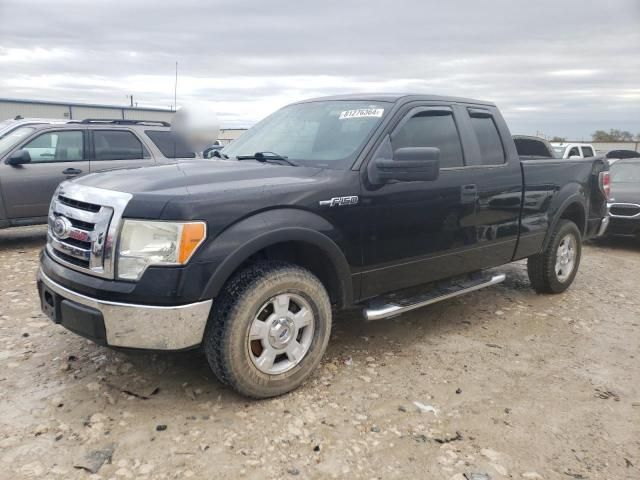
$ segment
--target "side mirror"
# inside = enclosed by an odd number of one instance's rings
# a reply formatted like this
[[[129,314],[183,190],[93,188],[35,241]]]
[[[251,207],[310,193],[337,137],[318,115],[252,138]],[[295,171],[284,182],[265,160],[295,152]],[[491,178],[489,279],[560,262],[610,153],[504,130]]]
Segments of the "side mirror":
[[[375,158],[374,163],[375,168],[371,170],[373,175],[372,182],[378,184],[391,180],[404,181],[432,181],[437,179],[439,175],[440,164],[439,159],[440,152],[439,148],[431,147],[406,147],[397,149],[393,154],[393,159],[381,158]]]
[[[569,159],[574,160],[578,159],[582,159],[583,158],[578,155],[573,155],[569,157]]]
[[[26,164],[31,162],[31,158],[30,154],[28,150],[21,149],[12,153],[6,161],[7,164],[12,165],[19,165]]]

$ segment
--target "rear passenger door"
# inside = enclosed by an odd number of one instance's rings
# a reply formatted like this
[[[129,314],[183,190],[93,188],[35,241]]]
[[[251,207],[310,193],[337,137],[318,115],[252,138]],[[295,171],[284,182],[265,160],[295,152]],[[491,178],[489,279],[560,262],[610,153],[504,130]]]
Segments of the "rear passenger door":
[[[475,229],[474,240],[477,251],[471,263],[478,268],[486,268],[503,264],[511,261],[518,240],[523,184],[519,158],[507,126],[496,107],[488,106],[478,106],[456,105],[454,109],[460,122],[466,160],[465,173],[476,195],[476,206],[474,222]]]
[[[86,153],[87,140],[85,129],[70,129],[48,130],[32,137],[16,147],[11,151],[22,149],[28,151],[31,157],[31,163],[13,166],[2,163],[0,170],[0,180],[7,214],[10,219],[46,217],[52,195],[60,182],[89,172],[89,163]]]
[[[92,173],[107,170],[145,166],[154,164],[154,161],[149,152],[134,132],[128,129],[90,129],[90,135],[92,150],[90,169]]]

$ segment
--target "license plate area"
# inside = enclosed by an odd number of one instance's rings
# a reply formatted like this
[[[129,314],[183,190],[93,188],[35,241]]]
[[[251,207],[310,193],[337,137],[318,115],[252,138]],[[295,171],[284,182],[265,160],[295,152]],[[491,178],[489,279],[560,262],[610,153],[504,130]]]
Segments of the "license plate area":
[[[60,323],[60,303],[62,298],[54,292],[46,287],[43,283],[39,282],[39,289],[42,312],[47,315],[47,317],[55,323]]]

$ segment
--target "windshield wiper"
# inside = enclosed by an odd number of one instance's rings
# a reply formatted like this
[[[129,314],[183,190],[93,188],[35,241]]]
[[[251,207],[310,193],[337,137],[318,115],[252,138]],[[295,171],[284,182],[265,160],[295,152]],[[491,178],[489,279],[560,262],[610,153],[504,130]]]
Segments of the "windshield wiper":
[[[274,152],[266,151],[262,152],[257,152],[253,155],[241,155],[236,157],[238,161],[245,160],[255,160],[261,162],[283,162],[289,165],[294,166],[298,166],[298,164],[290,160],[285,156],[280,155]]]

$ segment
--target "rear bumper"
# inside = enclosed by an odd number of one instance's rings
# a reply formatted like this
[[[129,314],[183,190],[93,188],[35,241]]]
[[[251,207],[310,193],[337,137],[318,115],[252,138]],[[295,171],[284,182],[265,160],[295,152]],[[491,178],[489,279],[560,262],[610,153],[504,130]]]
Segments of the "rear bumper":
[[[43,311],[55,322],[76,333],[104,345],[127,348],[159,350],[180,350],[195,347],[201,343],[212,304],[211,300],[176,306],[157,306],[115,302],[97,299],[75,292],[55,282],[40,269],[38,273],[38,286]]]

